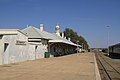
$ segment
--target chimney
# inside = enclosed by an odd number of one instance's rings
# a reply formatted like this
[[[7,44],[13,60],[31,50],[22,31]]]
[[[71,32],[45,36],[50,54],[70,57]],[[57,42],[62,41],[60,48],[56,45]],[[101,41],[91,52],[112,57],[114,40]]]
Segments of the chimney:
[[[26,26],[29,27],[29,25]]]
[[[64,33],[62,31],[62,38],[64,38]]]
[[[68,42],[69,41],[72,39],[68,38]]]
[[[41,32],[44,31],[44,24],[40,24],[40,30]]]
[[[64,38],[66,39],[66,35]]]

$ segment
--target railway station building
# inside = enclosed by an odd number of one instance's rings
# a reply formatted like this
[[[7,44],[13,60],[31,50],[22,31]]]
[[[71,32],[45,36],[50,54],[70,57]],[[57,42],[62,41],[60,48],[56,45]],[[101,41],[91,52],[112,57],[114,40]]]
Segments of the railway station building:
[[[82,46],[75,44],[69,40],[66,39],[64,35],[64,33],[63,32],[61,36],[60,33],[60,27],[58,24],[55,28],[55,33],[51,33],[44,30],[44,25],[42,24],[41,23],[39,28],[37,28],[33,26],[28,26],[24,29],[20,30],[16,29],[0,29],[0,64],[6,64],[18,62],[29,60],[33,60],[38,59],[45,58],[45,54],[46,52],[48,53],[50,57],[59,56],[75,53],[77,48]]]
[[[23,32],[23,33],[27,35],[28,35],[28,44],[29,42],[30,46],[34,46],[33,49],[36,45],[36,50],[33,51],[36,51],[36,59],[42,58],[46,57],[44,55],[45,52],[49,52],[50,54],[50,56],[58,56],[68,54],[73,53],[75,52],[77,47],[81,45],[74,44],[74,43],[70,41],[70,39],[68,40],[65,38],[63,32],[61,37],[60,32],[60,27],[58,24],[55,28],[55,33],[51,33],[44,30],[44,25],[42,24],[40,24],[40,28],[37,28],[33,26],[29,26],[21,31]],[[31,50],[33,50],[32,48]]]

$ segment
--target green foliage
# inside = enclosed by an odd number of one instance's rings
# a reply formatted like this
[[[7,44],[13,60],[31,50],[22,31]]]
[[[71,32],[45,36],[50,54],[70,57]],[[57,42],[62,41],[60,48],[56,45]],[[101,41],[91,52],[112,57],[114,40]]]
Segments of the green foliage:
[[[87,42],[84,37],[80,36],[75,32],[71,29],[70,28],[66,28],[64,32],[65,35],[67,39],[70,38],[71,38],[71,41],[75,43],[83,46],[83,49],[88,49],[89,46]]]

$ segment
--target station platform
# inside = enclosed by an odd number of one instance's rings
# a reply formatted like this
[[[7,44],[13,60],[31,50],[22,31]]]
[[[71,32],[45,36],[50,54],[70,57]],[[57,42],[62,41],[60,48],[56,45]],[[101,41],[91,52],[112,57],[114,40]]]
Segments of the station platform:
[[[25,79],[32,80],[101,80],[97,65],[94,53],[76,53],[78,54],[73,54],[65,56],[59,57],[45,58],[37,60],[31,61],[27,61],[19,63],[14,64],[4,65],[0,66],[0,80],[27,80]]]

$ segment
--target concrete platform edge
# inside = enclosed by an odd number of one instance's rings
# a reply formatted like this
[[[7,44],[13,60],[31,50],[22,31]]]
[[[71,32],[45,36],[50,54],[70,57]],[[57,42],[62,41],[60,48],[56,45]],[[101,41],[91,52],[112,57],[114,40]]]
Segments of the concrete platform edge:
[[[101,79],[98,67],[96,59],[95,54],[94,55],[95,67],[95,80],[101,80]]]

